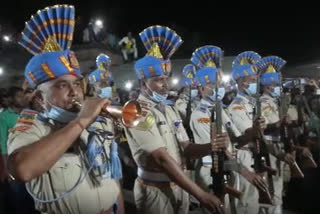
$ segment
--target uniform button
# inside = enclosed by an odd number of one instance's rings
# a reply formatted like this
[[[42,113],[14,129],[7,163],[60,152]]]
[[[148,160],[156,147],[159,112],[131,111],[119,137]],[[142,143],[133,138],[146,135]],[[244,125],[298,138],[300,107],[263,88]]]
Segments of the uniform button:
[[[66,163],[65,162],[64,167],[68,167],[68,165],[70,164]]]

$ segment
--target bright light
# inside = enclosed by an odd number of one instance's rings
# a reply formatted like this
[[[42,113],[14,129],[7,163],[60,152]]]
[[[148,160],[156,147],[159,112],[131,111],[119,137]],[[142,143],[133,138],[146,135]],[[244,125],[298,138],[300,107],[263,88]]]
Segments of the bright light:
[[[5,42],[10,42],[11,40],[10,36],[6,35],[5,36],[4,34],[3,39]]]
[[[173,86],[174,85],[177,85],[179,83],[179,79],[178,78],[174,78],[172,81]]]
[[[4,74],[3,73],[3,69],[4,68],[0,67],[0,75]]]
[[[222,81],[226,83],[230,81],[230,76],[228,75],[224,75],[223,74]]]
[[[102,28],[103,26],[103,21],[99,19],[98,19],[95,21],[95,25],[98,27]]]
[[[127,90],[131,90],[131,89],[133,86],[132,82],[127,82],[125,83],[125,87]]]

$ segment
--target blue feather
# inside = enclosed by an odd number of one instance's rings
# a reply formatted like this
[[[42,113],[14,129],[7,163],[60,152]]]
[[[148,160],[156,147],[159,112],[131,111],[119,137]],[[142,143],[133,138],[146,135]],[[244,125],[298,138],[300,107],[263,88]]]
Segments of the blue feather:
[[[139,35],[147,51],[152,47],[153,43],[157,43],[160,49],[161,54],[162,54],[165,59],[169,59],[175,52],[180,46],[183,42],[181,38],[176,32],[171,29],[167,27],[159,26],[150,26],[142,31]]]
[[[75,14],[73,6],[65,5],[57,5],[52,7],[48,7],[40,11],[38,11],[36,15],[32,16],[30,20],[26,23],[24,31],[23,30],[21,41],[18,42],[30,52],[35,55],[39,54],[43,52],[43,48],[47,40],[52,35],[56,40],[60,47],[64,50],[70,49],[74,30],[74,20]]]
[[[246,51],[244,52],[243,52],[237,55],[237,56],[233,62],[232,65],[233,68],[241,65],[241,61],[244,59],[245,59],[249,62],[248,63],[252,65],[257,63],[261,58],[261,56],[257,53],[253,51]]]
[[[216,46],[206,45],[208,46],[203,46],[195,50],[192,55],[191,60],[192,63],[200,68],[205,67],[205,63],[210,60],[211,60],[215,63],[218,68],[221,66],[221,62],[223,54],[222,49]]]

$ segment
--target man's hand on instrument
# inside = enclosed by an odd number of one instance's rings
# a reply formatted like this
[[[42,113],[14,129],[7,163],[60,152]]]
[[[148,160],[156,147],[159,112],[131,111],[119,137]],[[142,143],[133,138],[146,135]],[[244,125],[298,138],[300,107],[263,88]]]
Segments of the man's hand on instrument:
[[[212,212],[214,212],[218,214],[226,214],[226,211],[223,204],[219,199],[219,198],[212,194],[205,192],[203,192],[199,199],[200,203],[207,209]]]
[[[228,146],[229,140],[227,133],[223,133],[221,134],[217,134],[215,138],[213,139],[212,144],[212,151],[221,151],[225,150]]]
[[[96,118],[100,113],[102,109],[105,105],[110,104],[110,101],[106,99],[96,98],[89,98],[85,100],[79,113],[77,119],[78,119],[84,124],[81,124],[85,127],[89,126]]]

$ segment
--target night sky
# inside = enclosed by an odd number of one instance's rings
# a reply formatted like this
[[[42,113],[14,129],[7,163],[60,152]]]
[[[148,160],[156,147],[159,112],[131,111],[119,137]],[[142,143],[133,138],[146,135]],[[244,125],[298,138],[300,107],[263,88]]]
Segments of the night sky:
[[[34,13],[39,9],[59,3],[70,3],[76,6],[76,15],[81,17],[82,24],[87,23],[90,18],[103,18],[106,29],[120,37],[125,35],[127,31],[132,31],[138,40],[138,33],[148,26],[154,24],[166,25],[177,31],[182,37],[185,43],[181,47],[175,56],[178,57],[190,57],[193,50],[199,46],[208,44],[218,46],[222,48],[226,56],[235,55],[246,50],[255,50],[263,56],[270,55],[277,55],[282,57],[291,63],[302,62],[316,60],[320,57],[320,13],[316,11],[312,11],[306,8],[299,8],[295,10],[289,9],[278,9],[276,5],[272,5],[268,8],[261,10],[261,5],[257,9],[241,7],[241,9],[234,6],[217,8],[213,7],[188,9],[170,8],[172,9],[162,8],[120,8],[119,5],[107,0],[101,1],[89,0],[83,1],[31,0],[27,1],[15,0],[10,0],[1,5],[0,14],[0,23],[4,26],[14,26],[15,32],[21,32],[24,26],[24,22],[29,19],[30,15]],[[183,11],[184,16],[178,11]],[[156,5],[160,1],[154,1]]]

